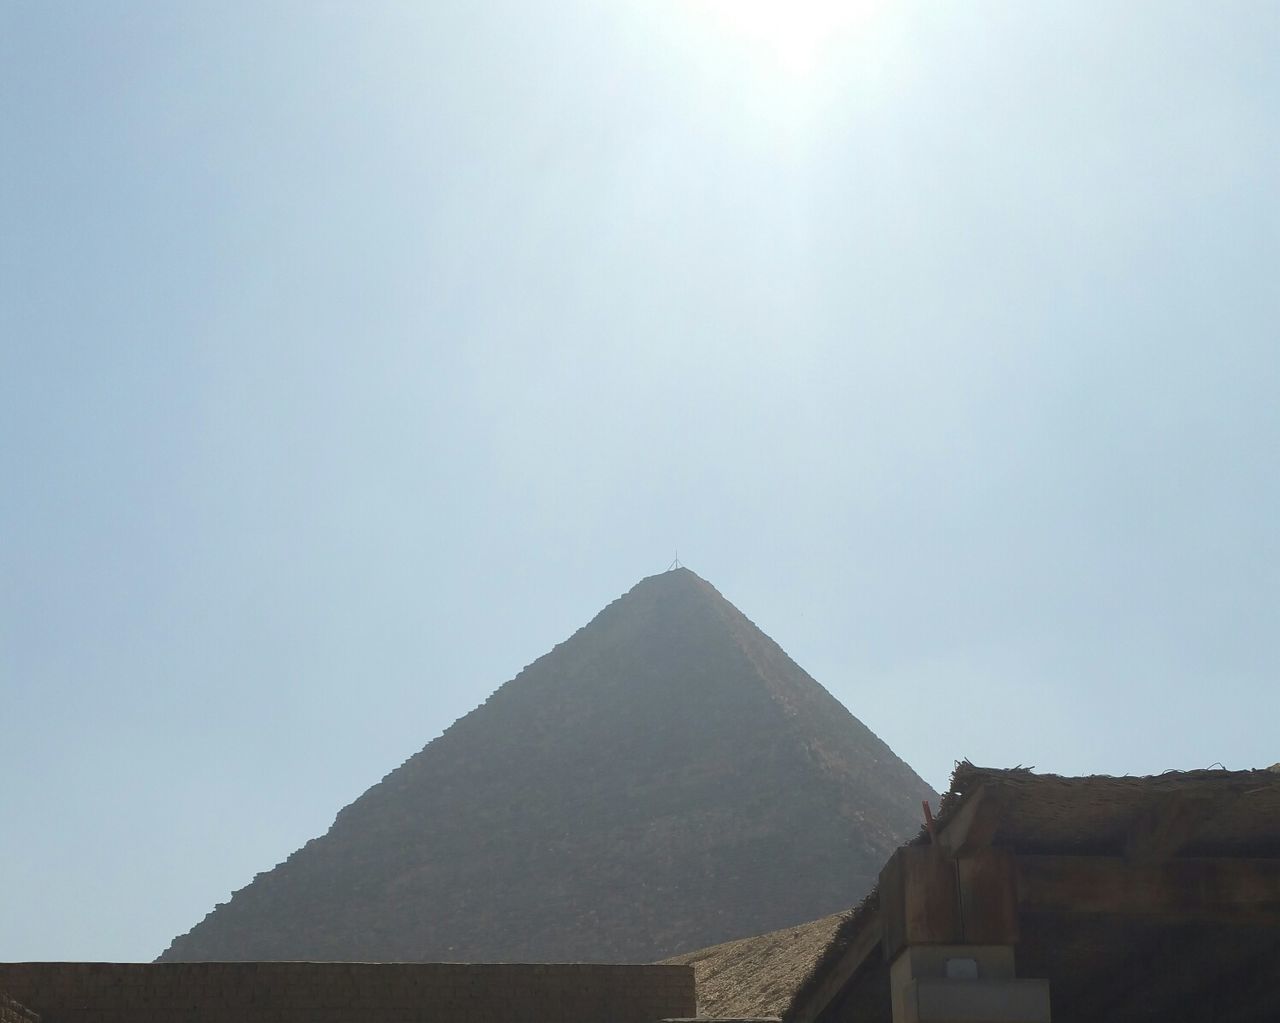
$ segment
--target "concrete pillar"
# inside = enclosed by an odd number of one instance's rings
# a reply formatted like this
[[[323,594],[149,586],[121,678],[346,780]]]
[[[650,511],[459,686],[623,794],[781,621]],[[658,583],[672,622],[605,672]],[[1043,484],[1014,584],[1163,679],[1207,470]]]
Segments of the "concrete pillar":
[[[1050,1023],[1049,981],[1015,978],[1013,945],[906,945],[890,964],[891,997],[894,1023]]]

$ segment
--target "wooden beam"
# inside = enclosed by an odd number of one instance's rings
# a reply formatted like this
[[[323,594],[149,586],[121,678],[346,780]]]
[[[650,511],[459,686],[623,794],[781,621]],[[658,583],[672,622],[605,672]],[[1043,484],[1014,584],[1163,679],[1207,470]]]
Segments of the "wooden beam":
[[[986,846],[963,858],[953,859],[937,844],[901,847],[882,870],[879,883],[883,954],[891,962],[908,945],[967,944],[994,945],[1016,943],[1018,935],[1016,886],[1013,855],[1008,851]]]
[[[1019,934],[1014,856],[1006,850],[989,847],[956,861],[957,868],[964,943],[975,945],[1011,945],[1017,942]]]
[[[1015,864],[1019,909],[1023,911],[1068,914],[1113,914],[1174,922],[1191,921],[1280,925],[1280,859],[1210,858],[1171,859],[1156,863],[1137,863],[1117,857],[1053,856],[1018,856]]]
[[[886,961],[892,961],[904,946],[916,944],[956,944],[963,941],[963,935],[956,863],[936,844],[899,847],[882,870],[879,877],[880,911],[883,950]]]
[[[881,923],[878,916],[872,915],[864,924],[832,968],[828,970],[822,981],[811,990],[786,1013],[789,1023],[812,1023],[839,995],[844,988],[866,964],[877,961],[875,955],[881,940]]]
[[[1008,791],[998,784],[987,783],[981,786],[966,798],[959,809],[938,832],[938,843],[952,857],[967,856],[990,845],[997,829],[1003,809],[1008,800]]]
[[[1212,792],[1183,791],[1162,793],[1151,798],[1141,808],[1129,827],[1124,846],[1124,857],[1138,863],[1152,863],[1173,857],[1193,840],[1204,827],[1221,814],[1240,797],[1240,793],[1226,793],[1216,790]]]

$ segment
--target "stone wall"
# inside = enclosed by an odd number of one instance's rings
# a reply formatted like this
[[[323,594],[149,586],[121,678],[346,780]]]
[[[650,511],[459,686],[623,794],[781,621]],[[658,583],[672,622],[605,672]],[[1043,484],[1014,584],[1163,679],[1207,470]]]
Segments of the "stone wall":
[[[691,967],[667,966],[245,962],[133,964],[89,963],[0,963],[0,988],[40,1014],[41,1023],[397,1023],[645,1023],[697,1014],[694,979]]]
[[[39,1017],[9,997],[4,993],[0,991],[0,1023],[39,1023]]]

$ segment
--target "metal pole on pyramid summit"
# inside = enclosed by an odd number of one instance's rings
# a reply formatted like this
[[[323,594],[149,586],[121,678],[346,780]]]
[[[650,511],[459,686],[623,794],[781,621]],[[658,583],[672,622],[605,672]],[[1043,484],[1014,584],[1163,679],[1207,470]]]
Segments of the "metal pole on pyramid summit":
[[[669,566],[667,570],[668,572],[678,568],[682,567],[678,557],[678,551],[676,551],[674,560]]]

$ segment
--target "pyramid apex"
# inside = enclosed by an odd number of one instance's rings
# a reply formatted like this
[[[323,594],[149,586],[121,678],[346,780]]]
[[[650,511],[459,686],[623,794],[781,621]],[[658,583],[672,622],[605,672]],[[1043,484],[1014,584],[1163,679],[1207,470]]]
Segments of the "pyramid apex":
[[[643,578],[637,583],[637,587],[651,585],[663,585],[667,586],[695,584],[699,586],[714,589],[708,581],[686,566],[682,564],[668,568],[662,572]]]

